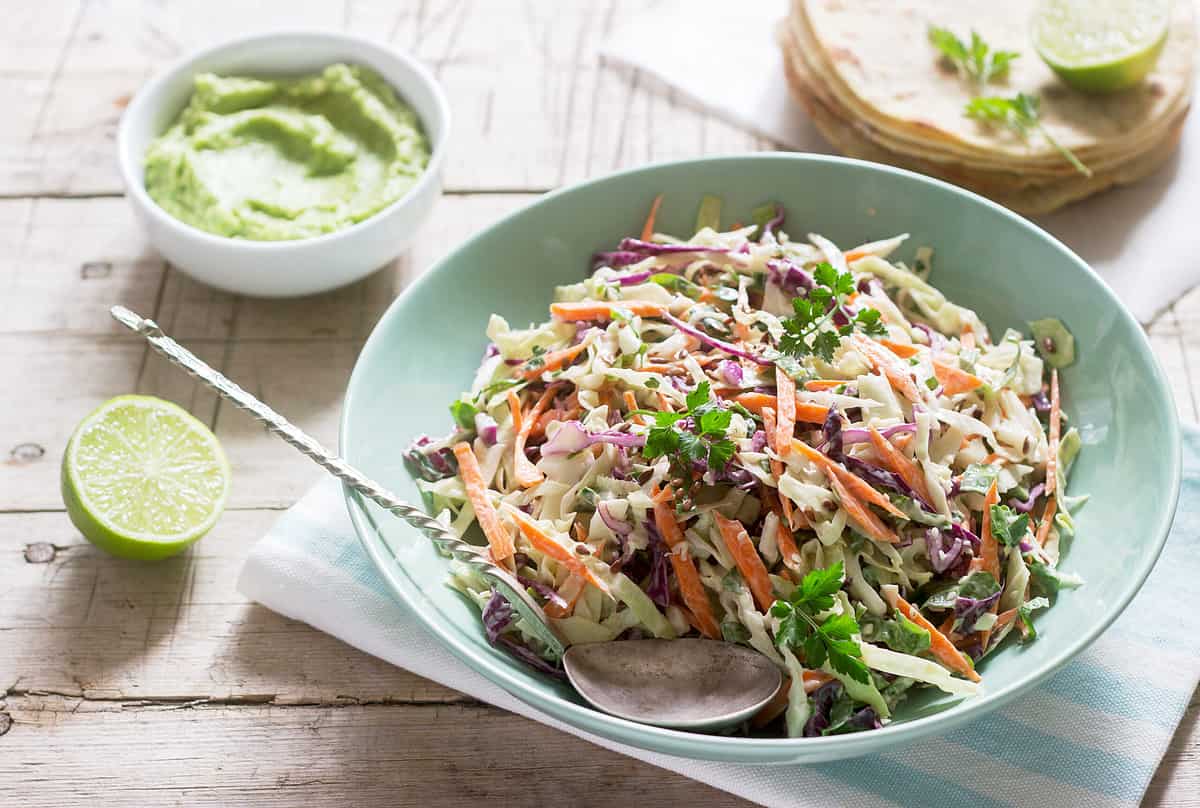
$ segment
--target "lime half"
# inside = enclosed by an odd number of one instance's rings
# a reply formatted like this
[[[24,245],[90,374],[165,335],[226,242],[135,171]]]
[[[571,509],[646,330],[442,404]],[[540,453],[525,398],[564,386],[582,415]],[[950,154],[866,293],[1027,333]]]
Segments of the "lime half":
[[[1102,93],[1125,89],[1141,81],[1153,68],[1167,38],[1171,0],[1041,0],[1033,20],[1034,44],[1044,61],[1067,83],[1080,90]]]
[[[227,460],[214,434],[205,425],[177,405],[153,397],[129,395],[111,399],[85,418],[72,435],[62,461],[62,496],[72,522],[88,540],[116,556],[142,560],[158,560],[181,552],[211,529],[224,507],[230,476]]]

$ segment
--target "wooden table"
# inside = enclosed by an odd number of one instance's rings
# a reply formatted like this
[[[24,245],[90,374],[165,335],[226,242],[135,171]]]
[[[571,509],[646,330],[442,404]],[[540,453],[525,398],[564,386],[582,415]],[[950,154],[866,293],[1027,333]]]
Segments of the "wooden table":
[[[119,301],[152,316],[206,359],[332,445],[343,391],[360,345],[388,303],[417,272],[470,234],[549,189],[618,169],[664,159],[765,149],[773,145],[687,106],[646,78],[599,65],[596,44],[638,1],[601,3],[296,0],[272,3],[43,0],[5,4],[0,32],[0,446],[0,804],[29,806],[270,805],[451,806],[481,797],[503,805],[735,805],[730,796],[487,706],[397,669],[243,599],[233,587],[249,545],[317,479],[317,472],[241,413],[215,400],[109,321],[107,307]],[[385,39],[429,63],[449,93],[455,119],[444,197],[418,245],[395,265],[341,291],[298,301],[268,302],[213,292],[176,271],[147,247],[122,197],[113,151],[116,122],[134,90],[166,63],[195,48],[241,33],[283,26],[341,29]],[[228,451],[236,476],[228,511],[210,536],[184,556],[151,566],[112,559],[83,542],[62,512],[58,481],[60,456],[74,424],[104,399],[135,391],[175,400],[212,426]],[[1155,351],[1175,384],[1181,416],[1195,421],[1198,401],[1189,365],[1200,362],[1200,292],[1180,300],[1148,329]],[[1155,806],[1200,806],[1200,700],[1195,700],[1145,800]],[[543,777],[515,776],[534,758]]]

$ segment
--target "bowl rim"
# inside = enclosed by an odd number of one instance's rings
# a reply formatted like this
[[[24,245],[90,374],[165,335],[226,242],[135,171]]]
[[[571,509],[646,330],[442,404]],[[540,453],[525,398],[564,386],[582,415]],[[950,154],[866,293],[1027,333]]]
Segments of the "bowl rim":
[[[1171,456],[1169,497],[1152,527],[1153,543],[1124,589],[1099,622],[1061,647],[1052,657],[1015,682],[974,699],[965,700],[934,714],[891,724],[871,732],[815,738],[747,738],[702,734],[638,724],[559,697],[542,695],[479,650],[454,635],[440,632],[438,622],[426,613],[429,605],[407,597],[402,577],[419,590],[373,525],[375,519],[351,490],[343,485],[346,507],[361,544],[395,596],[416,615],[424,627],[464,663],[523,702],[580,729],[644,749],[700,759],[777,764],[831,760],[872,753],[936,733],[944,733],[1003,706],[1045,680],[1095,641],[1122,613],[1139,591],[1159,558],[1175,516],[1182,476],[1182,441],[1180,424],[1167,379],[1139,323],[1100,276],[1066,245],[1040,227],[996,203],[958,186],[896,167],[840,156],[784,152],[760,152],[714,156],[655,163],[616,172],[552,191],[500,219],[469,238],[429,268],[395,299],[377,322],[360,353],[347,386],[339,430],[339,445],[347,460],[354,400],[367,368],[384,350],[379,327],[451,261],[455,254],[489,237],[512,218],[558,202],[561,197],[600,185],[669,167],[684,167],[717,162],[772,161],[833,165],[891,175],[947,190],[967,203],[984,207],[1045,242],[1097,283],[1121,320],[1135,333],[1137,350],[1149,363],[1162,405],[1168,411],[1166,440]]]
[[[118,125],[116,147],[120,175],[128,197],[159,224],[177,231],[183,236],[208,246],[240,249],[262,253],[279,253],[321,245],[328,245],[355,236],[381,221],[418,196],[431,184],[439,182],[452,124],[449,102],[439,82],[427,67],[408,53],[376,39],[346,33],[308,29],[284,29],[245,35],[223,40],[190,53],[173,61],[140,87],[122,114]],[[431,146],[429,160],[415,183],[400,197],[368,217],[339,230],[307,238],[272,241],[241,239],[211,233],[175,218],[158,205],[147,193],[128,146],[134,121],[155,111],[150,106],[163,87],[186,73],[194,73],[197,62],[235,48],[286,39],[307,40],[322,40],[363,48],[367,55],[372,51],[385,53],[403,63],[430,92],[436,117],[440,123],[440,131],[434,141],[426,116],[416,115]],[[385,77],[385,81],[405,103],[411,105],[407,94]],[[358,62],[375,69],[368,57]]]

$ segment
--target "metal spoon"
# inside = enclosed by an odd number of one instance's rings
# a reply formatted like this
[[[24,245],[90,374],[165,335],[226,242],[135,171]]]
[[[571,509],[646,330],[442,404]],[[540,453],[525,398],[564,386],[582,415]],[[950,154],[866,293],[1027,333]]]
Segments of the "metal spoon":
[[[637,722],[679,728],[700,729],[732,724],[753,714],[777,692],[782,680],[779,669],[761,654],[736,644],[696,639],[617,641],[566,647],[540,606],[510,572],[492,562],[483,548],[465,542],[419,508],[410,505],[330,451],[275,411],[167,336],[155,322],[119,305],[110,309],[113,318],[147,340],[154,349],[237,406],[244,409],[274,433],[346,484],[355,495],[365,496],[427,535],[442,550],[478,570],[509,602],[555,660],[562,659],[569,679],[581,696],[599,710]]]

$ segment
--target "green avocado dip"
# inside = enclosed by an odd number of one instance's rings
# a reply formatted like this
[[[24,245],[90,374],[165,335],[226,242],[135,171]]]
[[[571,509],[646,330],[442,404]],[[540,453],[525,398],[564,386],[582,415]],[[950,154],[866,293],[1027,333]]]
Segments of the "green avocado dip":
[[[371,216],[406,194],[429,162],[429,145],[416,115],[374,71],[354,65],[332,64],[317,74],[285,81],[197,74],[191,101],[170,128],[147,148],[144,170],[146,190],[159,206],[177,219],[208,232],[229,237],[265,241],[304,239],[344,229]]]

